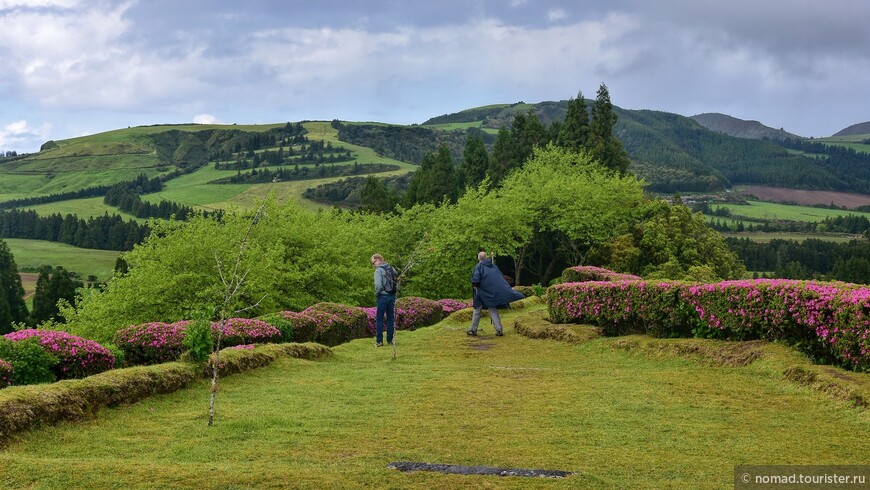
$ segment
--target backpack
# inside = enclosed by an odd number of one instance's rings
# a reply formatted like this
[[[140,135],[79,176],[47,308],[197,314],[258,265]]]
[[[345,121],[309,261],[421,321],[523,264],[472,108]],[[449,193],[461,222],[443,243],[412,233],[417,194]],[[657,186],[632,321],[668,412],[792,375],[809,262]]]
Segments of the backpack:
[[[389,294],[394,294],[397,292],[398,284],[398,279],[396,271],[393,267],[388,265],[388,266],[383,268],[384,270],[384,291]]]

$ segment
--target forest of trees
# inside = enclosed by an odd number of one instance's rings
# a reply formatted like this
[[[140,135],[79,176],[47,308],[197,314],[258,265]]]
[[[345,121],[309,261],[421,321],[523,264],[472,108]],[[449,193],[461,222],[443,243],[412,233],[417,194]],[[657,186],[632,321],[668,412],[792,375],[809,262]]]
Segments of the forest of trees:
[[[794,279],[816,279],[835,280],[863,284],[870,284],[870,242],[859,240],[840,243],[811,238],[802,241],[774,239],[767,243],[754,242],[746,238],[729,238],[725,242],[744,262],[748,270],[764,274],[770,277]]]
[[[149,226],[133,221],[125,221],[118,215],[106,215],[93,218],[83,219],[71,214],[64,216],[58,213],[42,217],[35,211],[13,209],[0,212],[0,238],[17,238],[43,240],[65,243],[77,247],[120,251],[131,250],[135,244],[140,243],[150,232]]]
[[[212,184],[234,183],[266,183],[276,181],[292,181],[355,175],[387,172],[400,169],[396,164],[355,163],[351,165],[320,165],[316,167],[279,168],[275,170],[263,169],[234,175],[211,181]]]

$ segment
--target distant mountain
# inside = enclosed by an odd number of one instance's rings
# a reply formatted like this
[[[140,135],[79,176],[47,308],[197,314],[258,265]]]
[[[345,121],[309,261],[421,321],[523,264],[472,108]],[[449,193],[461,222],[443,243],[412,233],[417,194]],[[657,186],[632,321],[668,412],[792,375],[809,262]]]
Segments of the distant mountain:
[[[722,115],[699,115],[704,121],[720,121],[717,131],[709,129],[693,118],[666,112],[646,110],[627,110],[613,106],[618,118],[614,130],[632,160],[631,171],[647,180],[649,190],[664,192],[718,191],[739,184],[756,184],[801,189],[836,190],[870,193],[870,156],[864,163],[852,161],[852,156],[834,155],[823,145],[812,146],[813,152],[799,147],[804,138],[787,132],[766,127],[756,121],[742,121]],[[517,112],[525,113],[532,110],[544,125],[563,120],[567,109],[567,101],[547,101],[535,104],[519,103],[485,106],[433,118],[422,124],[434,129],[455,130],[459,127],[493,129],[509,125]],[[741,126],[740,137],[732,135]],[[786,140],[791,142],[790,150],[784,147]],[[587,106],[592,107],[593,100],[587,100]],[[809,157],[806,152],[820,157]]]
[[[734,117],[719,113],[704,113],[690,117],[709,130],[740,138],[781,140],[789,138],[802,138],[800,136],[787,132],[782,129],[775,129],[764,125],[758,121],[751,120],[751,121],[739,119]]]
[[[870,135],[870,121],[866,122],[855,124],[848,127],[833,135],[834,136],[849,136],[866,135]]]

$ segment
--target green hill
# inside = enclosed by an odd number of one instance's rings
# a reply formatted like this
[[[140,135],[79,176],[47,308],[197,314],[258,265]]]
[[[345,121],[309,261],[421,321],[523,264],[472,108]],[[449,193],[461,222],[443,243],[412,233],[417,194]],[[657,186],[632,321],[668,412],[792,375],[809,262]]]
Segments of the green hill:
[[[833,135],[834,137],[847,136],[859,136],[870,137],[870,121],[865,122],[852,125],[838,132]]]
[[[516,113],[531,111],[546,125],[563,120],[568,101],[547,101],[533,104],[522,102],[484,106],[432,118],[419,125],[402,126],[378,123],[332,122],[313,122],[245,126],[183,124],[134,127],[66,140],[47,142],[39,153],[19,158],[0,159],[0,201],[58,193],[129,180],[142,173],[151,177],[177,172],[197,172],[207,164],[215,168],[214,179],[201,183],[189,200],[182,191],[163,194],[179,201],[206,207],[224,201],[257,184],[245,184],[229,192],[206,190],[211,180],[256,168],[258,158],[266,158],[269,153],[311,151],[297,136],[311,142],[319,141],[348,152],[341,162],[329,165],[356,163],[418,163],[426,153],[434,151],[445,143],[459,162],[467,135],[478,133],[491,146],[498,128],[510,125]],[[752,121],[744,121],[719,114],[703,114],[690,118],[667,112],[613,108],[619,117],[615,130],[632,160],[631,171],[647,180],[650,190],[662,192],[718,191],[740,184],[870,193],[870,175],[855,170],[870,166],[870,152],[863,156],[867,145],[853,136],[825,139],[827,147],[853,149],[861,155],[829,154],[824,146],[814,146],[812,152],[796,143],[787,147],[770,139],[790,135]],[[297,157],[284,157],[283,165],[299,165]],[[223,196],[210,202],[202,196]],[[177,189],[192,187],[168,185]]]
[[[788,132],[783,129],[775,129],[764,125],[758,121],[750,120],[744,120],[723,114],[717,113],[706,113],[696,115],[690,117],[706,128],[714,131],[741,138],[781,140],[787,138],[800,138],[802,137]]]

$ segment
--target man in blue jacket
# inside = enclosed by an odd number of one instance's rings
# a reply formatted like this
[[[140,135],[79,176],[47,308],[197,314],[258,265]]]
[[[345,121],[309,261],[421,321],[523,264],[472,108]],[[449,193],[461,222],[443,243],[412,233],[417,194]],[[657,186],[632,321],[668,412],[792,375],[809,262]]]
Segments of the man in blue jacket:
[[[395,270],[389,263],[385,262],[383,257],[379,254],[374,254],[371,258],[371,263],[375,267],[374,278],[374,286],[377,303],[376,314],[376,347],[381,347],[383,344],[383,334],[386,322],[387,343],[392,345],[394,338],[395,326],[394,313],[397,285],[397,274]]]
[[[478,255],[478,262],[473,271],[471,280],[474,291],[472,325],[466,334],[476,336],[480,318],[484,307],[488,309],[498,337],[503,335],[503,328],[497,308],[507,308],[511,302],[524,298],[523,294],[513,289],[505,280],[501,272],[483,250]]]

